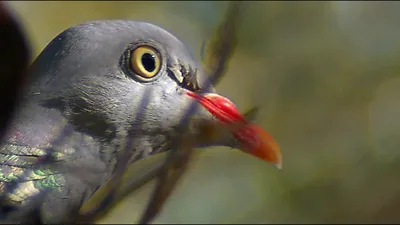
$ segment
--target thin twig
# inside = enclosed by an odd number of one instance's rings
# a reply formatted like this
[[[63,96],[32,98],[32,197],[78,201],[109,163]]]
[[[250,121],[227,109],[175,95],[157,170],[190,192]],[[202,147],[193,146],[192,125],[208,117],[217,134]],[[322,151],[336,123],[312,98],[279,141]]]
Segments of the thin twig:
[[[178,144],[171,149],[164,164],[166,168],[159,174],[157,184],[153,191],[147,207],[139,221],[140,224],[145,224],[149,223],[157,216],[169,195],[171,194],[179,179],[186,170],[189,159],[193,152],[193,143],[185,143],[181,146]],[[237,23],[242,2],[232,2],[229,8],[224,22],[222,23],[217,31],[215,42],[213,42],[211,46],[218,49],[215,52],[214,56],[216,60],[216,65],[209,68],[210,75],[201,86],[206,91],[210,89],[212,85],[218,83],[225,71],[226,63],[231,55],[236,44],[236,35],[235,35]],[[197,109],[198,105],[198,101],[193,101],[188,108],[180,123],[182,133],[185,134],[188,127],[188,121],[190,117]],[[185,141],[181,139],[175,142]]]

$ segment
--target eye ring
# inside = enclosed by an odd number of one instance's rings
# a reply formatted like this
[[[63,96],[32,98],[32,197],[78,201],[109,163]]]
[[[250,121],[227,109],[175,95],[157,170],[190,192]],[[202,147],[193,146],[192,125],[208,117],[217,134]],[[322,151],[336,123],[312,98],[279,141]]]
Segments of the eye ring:
[[[131,68],[135,73],[143,78],[148,79],[152,78],[157,75],[160,70],[161,66],[161,57],[159,53],[155,48],[148,46],[139,46],[133,50],[131,55],[130,64]]]

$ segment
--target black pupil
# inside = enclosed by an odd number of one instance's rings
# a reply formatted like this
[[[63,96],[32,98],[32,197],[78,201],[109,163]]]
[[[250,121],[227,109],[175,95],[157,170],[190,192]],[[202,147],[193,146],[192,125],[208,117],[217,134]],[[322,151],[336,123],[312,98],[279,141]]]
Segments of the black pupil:
[[[153,72],[156,68],[155,57],[154,55],[149,53],[144,53],[146,54],[143,54],[141,59],[143,67],[148,71],[146,72]]]

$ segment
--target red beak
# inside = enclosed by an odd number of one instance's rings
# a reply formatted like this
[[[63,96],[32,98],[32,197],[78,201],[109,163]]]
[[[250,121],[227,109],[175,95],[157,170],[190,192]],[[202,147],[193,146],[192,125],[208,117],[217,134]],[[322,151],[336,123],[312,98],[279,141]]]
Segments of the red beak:
[[[205,108],[226,126],[227,126],[231,129],[233,134],[241,143],[245,152],[254,156],[273,163],[277,165],[280,169],[282,165],[281,155],[279,147],[275,140],[264,130],[256,125],[248,122],[232,102],[226,98],[213,93],[204,95],[199,95],[192,92],[188,92],[188,96],[195,98]]]

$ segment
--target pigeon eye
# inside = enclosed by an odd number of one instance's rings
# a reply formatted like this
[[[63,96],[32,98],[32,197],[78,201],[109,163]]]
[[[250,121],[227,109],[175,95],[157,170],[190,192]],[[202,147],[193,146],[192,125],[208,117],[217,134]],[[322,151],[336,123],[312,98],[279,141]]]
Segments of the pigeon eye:
[[[153,77],[159,72],[160,68],[160,54],[154,48],[147,46],[141,46],[135,49],[134,49],[130,60],[131,66],[135,73],[139,75],[144,78],[151,78]]]

